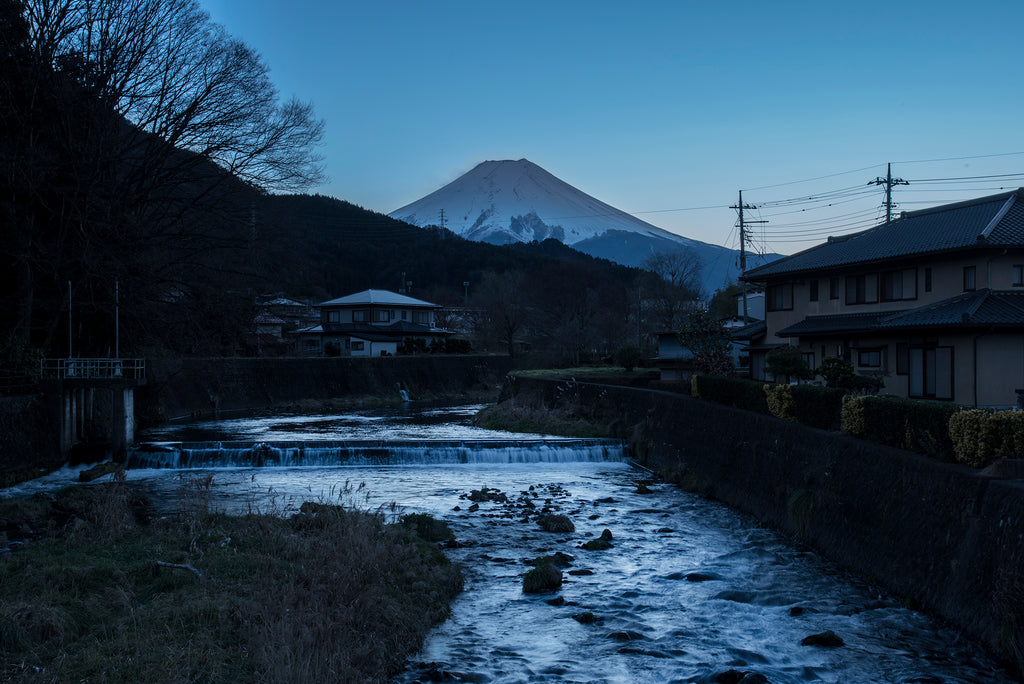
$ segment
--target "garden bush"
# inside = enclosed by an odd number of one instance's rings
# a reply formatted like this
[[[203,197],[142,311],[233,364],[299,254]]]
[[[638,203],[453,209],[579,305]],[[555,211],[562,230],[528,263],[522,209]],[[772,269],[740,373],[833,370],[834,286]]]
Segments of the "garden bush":
[[[840,389],[806,385],[780,385],[764,384],[767,405],[772,416],[822,429],[835,431],[840,424],[843,401],[846,392]]]
[[[721,404],[765,414],[769,413],[763,382],[722,376],[694,375],[691,380],[691,393],[695,397]]]
[[[954,460],[954,447],[949,432],[950,418],[962,408],[949,403],[867,395],[859,396],[849,396],[843,401],[841,426],[843,431],[857,437],[930,456],[949,462]]]
[[[979,409],[970,409],[959,412],[950,418],[949,431],[957,461],[974,467],[985,467],[1000,458],[1024,458],[1024,411],[999,411]]]

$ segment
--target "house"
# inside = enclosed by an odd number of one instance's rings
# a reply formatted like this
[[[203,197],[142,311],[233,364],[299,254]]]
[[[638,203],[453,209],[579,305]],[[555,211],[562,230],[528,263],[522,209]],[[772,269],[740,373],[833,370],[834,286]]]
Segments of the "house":
[[[371,289],[318,304],[320,324],[296,331],[296,352],[307,355],[379,356],[396,354],[407,339],[420,339],[426,346],[437,340],[444,341],[449,332],[435,327],[435,313],[440,309],[438,305],[386,290]]]
[[[1004,407],[1017,405],[1018,392],[1024,393],[1024,189],[903,214],[896,220],[856,234],[829,239],[826,243],[746,272],[742,280],[766,285],[766,327],[764,340],[750,346],[752,375],[762,379],[765,353],[774,346],[789,344],[800,347],[810,368],[816,368],[826,356],[838,356],[852,363],[857,374],[878,376],[884,383],[882,392],[898,396],[951,401],[968,406]]]

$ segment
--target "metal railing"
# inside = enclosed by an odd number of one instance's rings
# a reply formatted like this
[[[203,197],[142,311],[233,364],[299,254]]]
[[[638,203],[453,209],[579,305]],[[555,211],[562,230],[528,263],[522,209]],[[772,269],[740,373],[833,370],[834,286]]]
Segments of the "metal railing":
[[[110,359],[69,358],[67,359],[41,359],[40,364],[40,377],[50,379],[124,379],[141,380],[145,378],[145,359]]]

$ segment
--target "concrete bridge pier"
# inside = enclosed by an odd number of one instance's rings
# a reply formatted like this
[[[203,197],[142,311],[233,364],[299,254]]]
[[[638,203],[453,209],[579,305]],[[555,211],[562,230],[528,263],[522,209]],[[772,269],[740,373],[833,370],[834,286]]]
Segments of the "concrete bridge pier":
[[[44,361],[42,376],[53,381],[50,392],[60,398],[59,421],[60,449],[62,457],[69,458],[76,446],[89,451],[103,449],[108,450],[115,459],[121,459],[134,441],[135,420],[134,413],[134,389],[145,382],[143,361],[119,359],[61,359]]]

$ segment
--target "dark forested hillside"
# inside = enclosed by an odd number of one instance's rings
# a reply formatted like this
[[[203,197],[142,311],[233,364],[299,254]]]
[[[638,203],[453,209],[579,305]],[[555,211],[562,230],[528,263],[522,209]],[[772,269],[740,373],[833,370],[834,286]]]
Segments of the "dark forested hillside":
[[[289,193],[316,185],[321,177],[316,148],[323,127],[307,104],[280,101],[257,54],[213,25],[196,0],[148,0],[149,13],[133,13],[130,3],[113,3],[109,13],[97,11],[97,0],[58,3],[64,10],[48,24],[45,0],[0,0],[0,285],[0,372],[38,368],[38,355],[233,354],[245,350],[240,341],[253,332],[260,296],[278,293],[315,302],[370,288],[397,290],[450,307],[461,305],[463,331],[472,312],[474,344],[497,349],[539,349],[569,362],[650,340],[655,324],[650,301],[668,296],[663,278],[585,255],[554,241],[503,247],[468,241],[440,228],[418,228],[334,198]]]
[[[369,288],[398,290],[411,280],[413,294],[449,290],[463,298],[467,281],[471,292],[487,272],[521,271],[538,274],[553,263],[585,273],[585,280],[593,286],[631,286],[638,271],[593,258],[553,241],[497,246],[467,240],[439,228],[419,228],[341,200],[317,195],[267,196],[259,202],[263,210],[257,217],[260,275],[264,287],[286,291],[295,296],[319,299]]]

